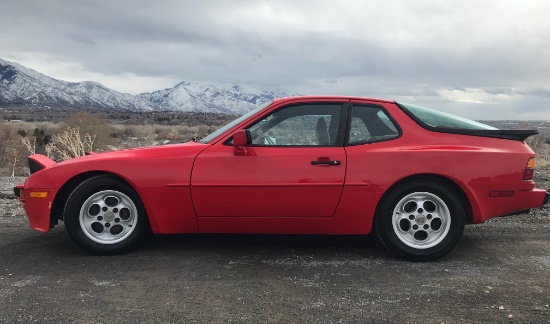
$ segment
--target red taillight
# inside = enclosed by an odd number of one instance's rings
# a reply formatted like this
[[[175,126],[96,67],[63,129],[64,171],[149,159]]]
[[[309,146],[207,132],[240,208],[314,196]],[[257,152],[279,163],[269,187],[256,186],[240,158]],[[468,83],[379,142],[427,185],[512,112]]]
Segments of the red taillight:
[[[533,178],[534,171],[535,165],[535,160],[534,158],[530,158],[528,161],[525,171],[524,170],[523,180],[532,180]]]

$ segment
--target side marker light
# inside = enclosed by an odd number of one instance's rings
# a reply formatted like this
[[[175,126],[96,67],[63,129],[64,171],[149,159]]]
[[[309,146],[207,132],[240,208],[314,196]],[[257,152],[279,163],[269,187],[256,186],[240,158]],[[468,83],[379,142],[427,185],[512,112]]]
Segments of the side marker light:
[[[48,193],[46,192],[42,192],[32,191],[29,193],[29,197],[34,198],[46,198]]]

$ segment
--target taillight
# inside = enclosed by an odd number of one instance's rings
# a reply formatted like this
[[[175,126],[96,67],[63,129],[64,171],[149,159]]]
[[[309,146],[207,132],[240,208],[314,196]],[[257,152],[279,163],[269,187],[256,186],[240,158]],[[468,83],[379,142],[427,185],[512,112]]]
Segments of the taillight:
[[[532,180],[533,178],[534,171],[535,165],[535,158],[530,158],[527,163],[526,169],[525,169],[523,177],[523,180]]]

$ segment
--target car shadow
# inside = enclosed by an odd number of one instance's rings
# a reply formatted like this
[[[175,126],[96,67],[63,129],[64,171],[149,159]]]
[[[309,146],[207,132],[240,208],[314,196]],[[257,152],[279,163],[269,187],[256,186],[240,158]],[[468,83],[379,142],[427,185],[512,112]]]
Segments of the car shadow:
[[[135,258],[145,258],[149,260],[159,260],[163,258],[197,258],[203,255],[218,258],[241,258],[266,259],[303,257],[315,260],[356,260],[365,259],[394,262],[402,260],[391,253],[382,245],[375,234],[361,235],[284,235],[262,234],[174,234],[170,235],[150,235],[142,244],[121,255],[113,257],[118,259]],[[15,258],[23,250],[30,257],[39,250],[41,255],[46,255],[53,259],[66,259],[96,257],[81,250],[73,243],[63,227],[55,227],[49,234],[38,233],[26,234],[25,238],[12,243],[9,250],[4,250],[4,257],[11,255]],[[481,248],[476,235],[464,235],[456,248],[448,255],[440,260],[451,261],[467,259],[476,254]]]
[[[324,254],[352,254],[364,257],[373,257],[392,258],[379,241],[375,235],[287,235],[259,234],[177,234],[173,235],[153,235],[137,250],[146,253],[178,253],[184,251],[198,253],[215,253],[237,255],[257,254],[268,255],[305,254],[309,255]]]

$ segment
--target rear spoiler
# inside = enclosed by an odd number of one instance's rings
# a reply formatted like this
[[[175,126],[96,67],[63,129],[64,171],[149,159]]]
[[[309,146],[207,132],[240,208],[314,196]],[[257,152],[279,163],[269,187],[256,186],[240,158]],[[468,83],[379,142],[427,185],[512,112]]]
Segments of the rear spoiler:
[[[464,129],[441,127],[435,127],[430,129],[437,132],[460,134],[469,135],[506,139],[512,140],[523,141],[527,139],[528,137],[539,134],[539,131],[534,129],[507,130],[482,130]]]
[[[44,155],[38,154],[33,154],[35,155],[30,155],[28,158],[28,163],[31,175],[49,166],[56,164],[56,162]]]

